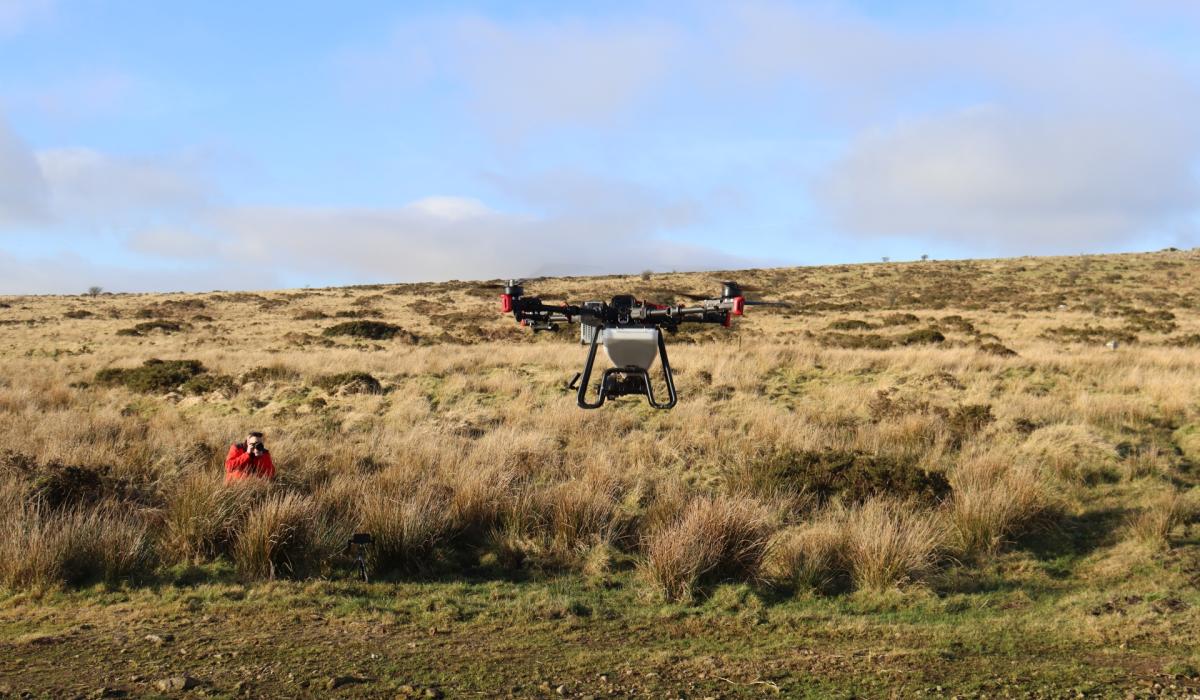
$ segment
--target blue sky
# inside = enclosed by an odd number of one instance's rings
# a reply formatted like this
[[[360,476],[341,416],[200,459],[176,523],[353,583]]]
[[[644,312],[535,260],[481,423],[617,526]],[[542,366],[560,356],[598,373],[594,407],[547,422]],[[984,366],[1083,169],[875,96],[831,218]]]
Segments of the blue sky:
[[[175,3],[85,0],[0,0],[0,293],[76,293],[93,284],[116,291],[266,288],[372,282],[829,263],[879,260],[1120,251],[1200,246],[1200,5],[1182,0],[1038,3],[1032,2],[886,2],[525,2]]]

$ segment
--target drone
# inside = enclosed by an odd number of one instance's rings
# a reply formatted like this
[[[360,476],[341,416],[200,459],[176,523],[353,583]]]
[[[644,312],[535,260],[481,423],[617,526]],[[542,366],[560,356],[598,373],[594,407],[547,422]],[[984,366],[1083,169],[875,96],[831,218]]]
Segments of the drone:
[[[609,301],[588,301],[581,304],[546,305],[539,297],[526,296],[522,280],[507,281],[500,296],[501,313],[511,313],[517,322],[537,332],[558,330],[559,324],[580,322],[581,342],[590,345],[585,366],[567,385],[568,389],[577,391],[577,405],[584,409],[598,409],[610,398],[629,395],[643,395],[653,408],[666,410],[674,407],[678,399],[664,339],[664,331],[674,334],[683,323],[705,323],[731,327],[735,317],[744,315],[747,305],[787,306],[783,303],[745,299],[742,286],[732,281],[723,281],[720,296],[709,298],[681,294],[693,301],[693,305],[667,305],[638,300],[632,295],[616,295]],[[613,366],[604,370],[594,400],[588,397],[597,350],[601,345]],[[652,386],[649,371],[657,356],[660,360],[668,397],[665,402],[659,400]]]

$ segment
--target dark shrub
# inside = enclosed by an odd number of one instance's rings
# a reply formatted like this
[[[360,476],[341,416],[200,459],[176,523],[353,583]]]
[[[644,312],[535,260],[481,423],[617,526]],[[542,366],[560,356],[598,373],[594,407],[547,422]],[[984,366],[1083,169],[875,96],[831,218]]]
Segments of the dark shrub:
[[[304,310],[294,316],[294,320],[322,320],[328,318],[328,315],[318,310]]]
[[[886,495],[904,498],[912,497],[927,502],[937,502],[949,493],[951,487],[942,472],[923,470],[914,458],[846,451],[831,451],[827,452],[776,450],[746,464],[739,470],[740,485],[751,493],[765,498],[780,494],[811,494],[822,502],[836,496],[852,503],[858,503],[877,495]]]
[[[870,324],[864,321],[857,319],[838,319],[829,324],[828,329],[832,330],[847,331],[868,330],[872,328]]]
[[[200,395],[218,392],[230,398],[238,392],[238,384],[230,376],[219,374],[205,374],[196,375],[184,383],[180,388],[183,393],[194,395]]]
[[[973,333],[976,329],[972,322],[959,315],[948,315],[938,320],[938,324],[943,327],[951,328],[966,333]]]
[[[973,404],[957,406],[953,409],[946,418],[947,427],[951,435],[951,442],[954,447],[960,447],[965,440],[973,436],[995,420],[990,404]]]
[[[95,315],[91,312],[86,310],[71,310],[64,313],[64,318],[73,319],[82,319],[92,317]]]
[[[97,471],[72,465],[66,466],[57,463],[49,465],[34,478],[33,485],[33,495],[42,499],[45,504],[52,508],[91,504],[97,502],[103,494],[103,479]]]
[[[982,352],[1002,357],[1013,357],[1018,356],[1016,352],[998,342],[988,342],[980,345],[978,349]]]
[[[927,328],[912,331],[899,337],[899,342],[904,345],[927,344],[941,343],[945,341],[945,336],[940,332],[934,329]]]
[[[1116,329],[1087,325],[1083,327],[1071,327],[1065,326],[1048,329],[1042,333],[1040,337],[1061,342],[1074,343],[1099,344],[1114,340],[1124,344],[1137,342],[1137,335],[1122,329]]]
[[[334,318],[378,318],[384,315],[380,310],[369,309],[344,310],[340,310],[334,313]]]
[[[342,323],[325,329],[322,334],[329,337],[344,336],[375,340],[386,340],[398,337],[415,343],[416,336],[399,326],[383,322],[361,320]]]
[[[176,389],[194,377],[207,371],[200,362],[196,360],[179,360],[165,361],[157,359],[149,359],[141,367],[131,368],[107,368],[99,371],[95,378],[97,383],[110,386],[120,385],[134,391],[145,393],[167,392]]]
[[[324,376],[314,381],[314,385],[331,393],[355,394],[360,393],[378,394],[382,392],[382,384],[370,374],[363,372],[346,372],[337,374]]]
[[[1195,347],[1200,346],[1200,334],[1189,334],[1187,335],[1177,336],[1169,338],[1164,341],[1164,345],[1175,347]]]
[[[886,316],[881,319],[882,325],[887,326],[909,325],[919,323],[919,318],[915,315],[911,313],[898,313]]]
[[[155,330],[159,330],[166,334],[170,334],[184,330],[184,325],[178,322],[162,320],[156,320],[137,324],[131,328],[121,329],[117,331],[117,335],[122,336],[143,336]]]
[[[889,349],[893,344],[891,340],[874,333],[858,334],[830,332],[818,336],[818,342],[824,346],[829,347],[856,349]]]

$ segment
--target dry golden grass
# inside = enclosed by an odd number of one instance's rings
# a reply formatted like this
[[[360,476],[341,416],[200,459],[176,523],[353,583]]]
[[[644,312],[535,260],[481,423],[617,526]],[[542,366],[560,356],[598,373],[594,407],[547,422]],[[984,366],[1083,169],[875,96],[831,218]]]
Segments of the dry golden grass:
[[[697,585],[705,579],[732,577],[743,579],[757,577],[767,548],[772,527],[771,514],[765,506],[751,499],[724,497],[698,497],[689,503],[677,521],[649,535],[646,544],[645,577],[669,600],[686,600],[692,597]]]
[[[1187,464],[1200,459],[1200,355],[1179,343],[1200,329],[1193,312],[1200,281],[1193,255],[1156,254],[743,271],[734,276],[794,305],[789,309],[754,307],[735,329],[689,329],[668,344],[682,400],[672,412],[656,412],[630,398],[594,412],[580,411],[564,386],[585,355],[571,332],[533,336],[495,311],[495,291],[471,282],[272,292],[5,298],[0,311],[0,475],[4,480],[3,582],[10,588],[153,573],[157,566],[229,558],[246,577],[326,575],[345,534],[361,529],[376,535],[372,565],[378,574],[471,564],[576,570],[599,576],[621,558],[639,561],[653,585],[671,598],[687,597],[708,579],[756,577],[765,556],[768,576],[799,588],[823,588],[839,577],[856,587],[878,588],[923,578],[947,553],[968,560],[994,555],[1060,512],[1084,512],[1101,498],[1106,508],[1137,512],[1147,493],[1181,494],[1196,484]],[[942,504],[874,475],[828,506],[809,484],[789,481],[788,454],[851,454],[950,479]],[[526,287],[548,300],[606,298],[629,290],[654,300],[715,289],[709,274],[537,280]],[[253,429],[265,430],[280,474],[275,484],[226,488],[220,465],[228,445]],[[151,359],[200,361],[205,371],[194,379],[142,393],[96,380],[105,368],[136,368]],[[388,341],[325,336],[330,325],[361,317],[397,324],[407,331]],[[1134,536],[1165,544],[1181,516],[1161,504],[1131,518]],[[108,563],[75,567],[83,548],[64,532],[140,533],[128,556],[111,540],[86,554]],[[747,489],[746,466],[785,476],[770,489]],[[935,344],[897,345],[901,334],[936,329],[946,340]],[[364,394],[330,376],[368,373],[380,386]],[[148,320],[179,323],[179,332],[117,333]],[[1101,342],[1120,333],[1137,335],[1111,352]]]

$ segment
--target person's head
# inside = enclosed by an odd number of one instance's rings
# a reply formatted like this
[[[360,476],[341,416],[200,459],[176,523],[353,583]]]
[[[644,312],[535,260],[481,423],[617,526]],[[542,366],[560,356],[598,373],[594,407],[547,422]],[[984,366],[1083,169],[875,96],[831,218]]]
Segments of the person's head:
[[[257,446],[265,446],[264,434],[261,432],[255,431],[249,433],[246,440],[246,445],[248,450],[254,449]]]

